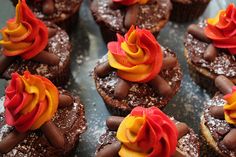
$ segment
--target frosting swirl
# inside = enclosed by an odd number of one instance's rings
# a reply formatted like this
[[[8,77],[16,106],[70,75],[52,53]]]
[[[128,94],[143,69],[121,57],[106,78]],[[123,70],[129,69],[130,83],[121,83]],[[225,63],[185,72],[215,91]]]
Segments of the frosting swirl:
[[[142,4],[146,4],[149,0],[111,0],[114,2],[119,3],[123,5],[130,6],[128,5],[132,5],[136,3]]]
[[[215,47],[220,48],[228,49],[230,53],[235,55],[236,53],[236,9],[234,5],[235,4],[230,4],[227,8],[226,10],[221,10],[215,18],[209,19],[207,21],[207,25],[205,28],[205,32],[206,36],[212,40]]]
[[[0,40],[0,45],[2,45],[4,49],[3,54],[7,56],[15,56],[19,55],[24,59],[29,59],[35,56],[41,52],[47,46],[48,40],[48,32],[47,28],[44,23],[36,18],[32,12],[28,7],[25,1],[26,0],[19,0],[19,1],[16,7],[16,17],[7,21],[7,26],[5,27],[0,31],[2,35],[2,40]]]
[[[117,41],[115,41],[108,43],[108,61],[111,67],[117,69],[117,75],[126,80],[133,82],[147,82],[153,79],[160,71],[162,66],[163,58],[163,54],[160,46],[151,32],[145,29],[139,29],[137,26],[136,30],[133,25],[124,37],[123,37],[117,33]]]
[[[224,98],[227,102],[224,106],[224,111],[225,119],[228,123],[236,125],[236,87],[235,85],[232,89],[232,93],[225,95]]]
[[[175,153],[177,142],[177,135],[178,137],[177,129],[174,123],[161,111],[155,107],[148,108],[146,109],[141,107],[137,107],[132,110],[131,114],[126,117],[122,122],[119,127],[117,133],[117,138],[122,142],[122,146],[118,154],[122,157],[132,156],[135,157],[158,157],[156,156],[165,157],[169,157]]]
[[[57,88],[47,79],[37,75],[31,75],[27,70],[22,77],[19,74],[15,73],[12,74],[12,79],[5,91],[6,94],[4,103],[6,123],[11,126],[13,126],[20,132],[25,132],[29,130],[33,130],[37,129],[46,122],[50,120],[56,111],[58,106],[58,101],[59,94]]]

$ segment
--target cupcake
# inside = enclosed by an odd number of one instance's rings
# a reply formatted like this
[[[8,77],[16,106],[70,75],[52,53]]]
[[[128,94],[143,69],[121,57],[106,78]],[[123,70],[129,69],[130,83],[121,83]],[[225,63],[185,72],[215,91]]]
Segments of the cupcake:
[[[207,7],[210,1],[211,0],[171,0],[173,7],[170,18],[171,21],[182,22],[186,22],[191,21],[195,19],[196,19],[201,16]]]
[[[25,0],[22,0],[17,4],[16,9],[16,17],[7,21],[7,26],[1,29],[2,39],[0,42],[1,47],[0,48],[0,76],[7,79],[11,79],[11,73],[16,72],[22,75],[25,70],[29,70],[32,74],[36,74],[44,76],[50,80],[57,85],[62,85],[66,83],[69,78],[70,66],[70,61],[71,45],[67,33],[55,25],[49,22],[44,23],[36,18],[31,11],[27,6]]]
[[[201,131],[206,142],[207,143],[206,148],[211,148],[211,154],[216,156],[217,155],[227,157],[232,157],[236,156],[236,131],[235,127],[236,123],[235,118],[236,86],[228,79],[225,76],[221,75],[216,78],[215,83],[219,90],[214,96],[214,97],[205,104],[205,109],[203,114],[201,118]]]
[[[78,141],[79,135],[84,132],[86,128],[84,112],[83,106],[80,102],[79,98],[72,95],[68,92],[62,89],[58,89],[47,79],[38,75],[33,75],[26,71],[23,76],[16,73],[12,73],[12,78],[5,91],[5,96],[0,99],[1,106],[0,121],[0,153],[4,156],[48,156],[68,156],[74,148]]]
[[[71,32],[72,28],[74,28],[76,25],[78,21],[79,17],[79,11],[82,1],[83,0],[25,0],[27,1],[27,3],[33,11],[34,13],[37,17],[38,18],[44,21],[49,21],[55,23],[68,32]],[[12,0],[13,4],[16,5],[18,0]],[[23,0],[19,0],[21,1]]]
[[[116,33],[119,33],[123,35],[127,32],[131,25],[135,25],[141,28],[144,28],[150,30],[156,36],[168,21],[172,7],[170,0],[101,0],[91,0],[91,11],[94,18],[97,23],[100,27],[104,41],[106,42],[112,41],[116,39]]]
[[[144,156],[157,157],[196,157],[200,156],[199,151],[200,144],[197,135],[184,123],[179,122],[174,120],[173,118],[171,119],[160,110],[155,107],[148,108],[136,107],[132,111],[127,117],[120,117],[112,116],[107,119],[107,126],[108,128],[105,134],[100,137],[99,142],[96,153],[95,157],[103,157],[112,156],[123,157],[127,156],[138,157]]]
[[[236,63],[235,59],[236,49],[236,32],[234,31],[236,28],[236,23],[234,19],[235,9],[236,11],[234,4],[230,4],[226,10],[221,10],[215,18],[209,19],[205,22],[201,22],[197,25],[190,25],[188,28],[188,32],[185,39],[185,55],[189,68],[190,74],[195,82],[212,93],[216,91],[214,84],[214,80],[218,75],[223,75],[229,78],[232,82],[236,83]]]
[[[117,41],[115,41],[108,43],[108,53],[99,62],[94,71],[94,77],[97,90],[103,99],[108,109],[112,114],[119,115],[126,115],[136,106],[148,107],[155,106],[159,108],[164,108],[168,102],[176,93],[179,89],[182,77],[182,73],[176,57],[175,53],[168,49],[161,47],[149,30],[136,28],[132,26],[125,36],[117,35]]]

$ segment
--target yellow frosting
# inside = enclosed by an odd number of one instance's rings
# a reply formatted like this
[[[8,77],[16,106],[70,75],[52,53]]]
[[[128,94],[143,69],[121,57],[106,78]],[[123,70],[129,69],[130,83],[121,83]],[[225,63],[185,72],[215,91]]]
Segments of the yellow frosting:
[[[233,93],[225,96],[224,98],[227,102],[224,106],[225,115],[225,119],[228,123],[236,125],[236,91],[233,91]]]

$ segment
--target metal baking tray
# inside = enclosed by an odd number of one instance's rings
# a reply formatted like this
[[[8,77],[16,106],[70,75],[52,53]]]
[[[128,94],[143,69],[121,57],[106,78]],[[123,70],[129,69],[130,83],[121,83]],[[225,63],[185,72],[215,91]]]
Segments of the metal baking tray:
[[[71,42],[73,46],[73,54],[71,60],[71,79],[65,87],[79,95],[85,107],[86,116],[88,128],[86,132],[80,137],[80,141],[76,149],[74,156],[87,157],[93,157],[95,152],[98,139],[101,134],[105,132],[105,120],[110,115],[98,93],[97,93],[91,73],[98,59],[107,53],[107,49],[105,44],[102,39],[99,28],[94,21],[89,9],[89,0],[84,0],[84,1],[80,10],[80,21],[76,29],[71,36]],[[199,123],[204,101],[210,98],[210,97],[204,90],[200,88],[191,80],[183,53],[184,49],[183,40],[187,26],[192,23],[197,23],[197,20],[192,22],[182,24],[170,22],[168,23],[157,38],[160,44],[173,50],[176,52],[178,59],[181,65],[184,76],[182,82],[181,89],[174,98],[167,106],[164,110],[168,115],[174,116],[177,120],[185,122],[194,129],[196,133],[199,133]],[[225,8],[228,4],[232,2],[236,4],[236,0],[212,0],[204,13],[199,19],[200,20],[209,17],[214,17],[219,9]],[[14,9],[10,1],[11,0],[0,0],[0,27],[2,28],[6,23],[7,19],[14,17]],[[6,82],[0,79],[0,96],[3,96],[5,84]]]

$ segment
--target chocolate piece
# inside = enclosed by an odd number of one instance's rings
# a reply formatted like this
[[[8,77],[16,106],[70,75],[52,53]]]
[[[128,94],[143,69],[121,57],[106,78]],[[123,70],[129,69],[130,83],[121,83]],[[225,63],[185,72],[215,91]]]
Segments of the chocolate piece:
[[[47,51],[43,51],[41,52],[37,55],[35,57],[31,58],[32,60],[37,61],[44,64],[51,65],[58,65],[60,61],[60,60],[57,55],[53,54],[54,53],[50,53]]]
[[[115,89],[114,94],[115,98],[120,99],[120,100],[125,98],[128,94],[129,92],[130,86],[129,82],[128,82],[124,80],[119,78],[119,79],[115,87]]]
[[[120,8],[122,6],[118,3],[112,1],[114,0],[109,0],[108,4],[109,2],[109,6],[112,10],[113,8],[114,10]],[[98,3],[93,3],[96,4]]]
[[[0,143],[0,153],[7,153],[12,150],[15,146],[25,139],[28,134],[27,132],[23,133],[20,133],[15,130],[14,130],[5,137],[3,139]]]
[[[55,28],[48,27],[48,37],[50,38],[56,35],[57,31]]]
[[[177,149],[176,147],[176,151],[174,155],[171,156],[173,157],[185,157],[185,156],[178,147]]]
[[[162,71],[164,69],[172,68],[176,66],[177,62],[177,61],[176,57],[169,56],[171,57],[165,57],[163,60],[162,69],[161,67]]]
[[[8,67],[13,61],[14,59],[14,57],[9,57],[2,54],[0,57],[0,66],[1,64],[0,69],[0,74],[2,74]]]
[[[53,146],[57,148],[63,149],[65,146],[65,140],[63,135],[60,130],[56,127],[54,123],[50,121],[47,122],[41,126],[41,130],[42,130],[44,134]]]
[[[211,62],[214,61],[218,53],[218,49],[212,44],[209,44],[204,54],[204,59]]]
[[[187,32],[191,34],[198,39],[204,42],[210,43],[212,41],[208,38],[207,38],[204,32],[204,29],[195,24],[192,24],[188,27]]]
[[[106,62],[100,63],[100,64],[96,66],[95,70],[95,74],[96,73],[98,77],[102,77],[102,78],[106,76],[112,71],[113,71],[113,69],[108,62],[107,60]]]
[[[215,83],[216,87],[224,94],[228,94],[232,92],[232,88],[234,85],[228,78],[222,75],[221,75],[217,77],[216,76]]]
[[[139,5],[137,4],[133,4],[135,5],[128,6],[127,9],[124,19],[124,24],[125,28],[129,29],[132,25],[136,25],[137,18],[139,10]]]
[[[181,138],[189,132],[189,128],[185,123],[179,122],[177,124],[176,122],[176,127],[178,131],[178,139],[180,139]]]
[[[224,110],[223,106],[213,106],[209,108],[209,112],[211,116],[215,117],[215,118],[223,120],[224,118]]]
[[[229,149],[232,150],[236,150],[236,128],[232,128],[234,129],[231,129],[229,133],[225,136],[223,140],[223,144]]]
[[[149,82],[150,85],[157,90],[159,94],[163,96],[167,96],[172,95],[172,90],[170,86],[161,76],[157,75],[155,78],[150,81]]]
[[[54,13],[55,9],[55,7],[54,0],[44,0],[42,6],[42,12],[47,15],[50,15]]]
[[[114,157],[118,156],[118,153],[121,147],[121,143],[118,141],[115,142],[109,145],[107,145],[99,151],[96,155],[96,157]]]
[[[109,130],[112,131],[117,131],[121,122],[124,120],[124,117],[116,116],[111,116],[106,119],[106,124]]]
[[[64,94],[60,94],[59,97],[59,107],[64,107],[71,106],[73,102],[73,98],[71,96]]]

